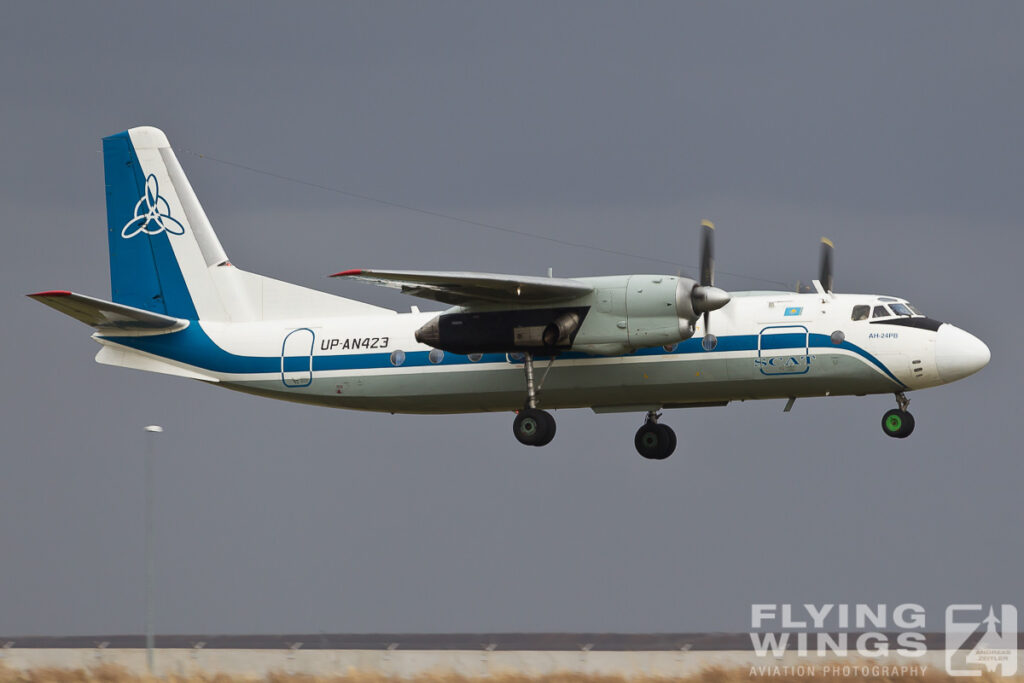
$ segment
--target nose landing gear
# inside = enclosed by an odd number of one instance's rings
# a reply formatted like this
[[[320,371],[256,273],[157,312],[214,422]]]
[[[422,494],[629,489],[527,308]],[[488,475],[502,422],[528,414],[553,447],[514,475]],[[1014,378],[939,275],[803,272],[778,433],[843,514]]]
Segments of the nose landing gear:
[[[676,435],[670,427],[658,423],[659,414],[651,410],[647,415],[644,425],[637,431],[634,442],[637,451],[644,458],[654,460],[663,460],[669,457],[675,450],[677,443]]]
[[[882,430],[887,436],[895,438],[906,438],[913,432],[915,425],[915,421],[911,413],[908,412],[909,400],[902,391],[895,394],[899,408],[889,410],[884,415],[882,419]]]

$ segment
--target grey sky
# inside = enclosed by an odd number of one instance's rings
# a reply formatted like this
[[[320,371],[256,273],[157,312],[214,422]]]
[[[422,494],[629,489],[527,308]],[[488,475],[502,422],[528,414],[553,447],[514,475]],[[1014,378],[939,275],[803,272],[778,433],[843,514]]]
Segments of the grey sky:
[[[138,632],[142,627],[142,425],[165,425],[158,469],[158,630],[168,632],[570,630],[615,631],[744,630],[751,602],[922,602],[936,629],[946,602],[1021,602],[1021,366],[1012,349],[1022,333],[1019,278],[1024,150],[1024,7],[1019,3],[219,3],[22,3],[5,4],[0,21],[0,179],[3,393],[0,397],[0,634]],[[911,395],[918,430],[906,442],[886,439],[878,427],[890,397],[807,399],[783,416],[781,401],[671,412],[681,449],[666,463],[644,462],[631,448],[639,416],[560,411],[558,437],[544,450],[522,448],[511,435],[511,415],[428,417],[363,414],[277,403],[185,381],[96,365],[88,329],[21,296],[51,287],[109,296],[100,137],[143,124],[161,126],[177,147],[338,188],[578,242],[695,265],[699,219],[717,221],[719,285],[737,290],[766,284],[728,273],[789,282],[814,276],[820,235],[835,239],[837,289],[899,295],[985,339],[994,353],[990,368],[960,383]],[[512,236],[268,178],[178,152],[233,263],[250,270],[395,308],[421,302],[324,276],[349,267],[442,268],[573,275],[674,271],[671,266]]]

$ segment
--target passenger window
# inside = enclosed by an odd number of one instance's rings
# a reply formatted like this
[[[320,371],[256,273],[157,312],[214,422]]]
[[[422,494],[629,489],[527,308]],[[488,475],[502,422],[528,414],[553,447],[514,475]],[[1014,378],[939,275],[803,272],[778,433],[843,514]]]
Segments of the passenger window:
[[[851,318],[853,321],[857,321],[864,320],[868,318],[870,313],[870,306],[864,305],[859,305],[853,307]]]
[[[887,317],[891,315],[885,306],[875,306],[874,308],[872,317],[874,318]]]

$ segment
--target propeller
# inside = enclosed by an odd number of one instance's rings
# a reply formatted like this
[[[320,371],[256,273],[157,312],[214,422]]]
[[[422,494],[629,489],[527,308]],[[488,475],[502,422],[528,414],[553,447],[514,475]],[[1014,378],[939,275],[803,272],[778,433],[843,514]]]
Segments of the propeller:
[[[700,275],[700,284],[703,286],[714,286],[714,278],[714,224],[709,220],[705,219],[701,221],[701,252]]]
[[[831,293],[833,290],[833,267],[834,245],[828,238],[822,237],[821,242],[821,250],[819,276],[819,281],[826,292]]]
[[[719,309],[728,303],[731,298],[728,293],[714,286],[714,224],[709,220],[701,220],[701,255],[699,283],[691,289],[691,303],[693,311],[703,315],[705,334],[709,334],[710,330],[709,326],[710,312]]]
[[[832,293],[834,284],[833,266],[834,256],[834,245],[832,241],[827,238],[821,237],[821,246],[818,281],[825,292]],[[798,281],[796,289],[797,293],[812,293],[816,291],[814,287]]]

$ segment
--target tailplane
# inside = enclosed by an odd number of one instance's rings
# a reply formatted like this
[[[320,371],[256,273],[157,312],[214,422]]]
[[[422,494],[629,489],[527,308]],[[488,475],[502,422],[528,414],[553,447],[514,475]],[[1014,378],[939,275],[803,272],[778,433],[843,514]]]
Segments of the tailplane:
[[[78,320],[94,328],[102,334],[116,335],[132,333],[136,335],[151,334],[163,334],[183,329],[189,325],[189,321],[121,304],[111,302],[68,291],[48,291],[27,295],[35,300]]]
[[[105,337],[134,337],[169,334],[183,330],[190,325],[190,321],[122,304],[107,301],[72,292],[55,290],[27,295],[33,299],[95,328],[98,334],[93,336],[103,345],[95,359],[100,363],[213,382],[219,381],[214,377],[199,370],[152,354],[139,354],[121,345],[108,342]]]

